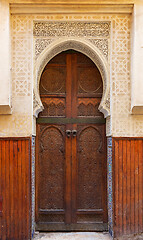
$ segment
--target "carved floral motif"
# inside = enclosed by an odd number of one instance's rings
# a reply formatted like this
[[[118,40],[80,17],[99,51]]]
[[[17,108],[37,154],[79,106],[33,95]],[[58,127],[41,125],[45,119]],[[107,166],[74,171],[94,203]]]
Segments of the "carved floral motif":
[[[108,39],[89,39],[89,41],[90,41],[102,52],[104,56],[108,59]]]
[[[41,38],[43,39],[39,38],[41,39],[36,39],[35,42],[35,59],[37,59],[40,54],[48,45],[54,41],[53,37],[52,39],[45,39]],[[101,51],[104,56],[108,59],[108,39],[93,39],[89,38],[91,39],[87,39],[91,42]]]
[[[109,37],[110,35],[110,22],[66,22],[54,22],[40,21],[36,21],[35,23],[34,21],[33,35],[37,37],[61,37],[67,36],[66,37],[72,36],[83,37]]]
[[[37,58],[44,49],[52,42],[53,42],[53,39],[36,39],[35,44],[35,58]]]
[[[33,30],[33,34],[35,38],[35,60],[39,56],[41,52],[49,46],[52,42],[57,41],[58,38],[65,37],[74,37],[79,38],[77,37],[83,38],[90,42],[99,49],[102,54],[108,59],[108,43],[110,35],[110,22],[106,21],[82,22],[77,21],[75,22],[60,22],[56,21],[52,22],[46,21],[34,21]],[[105,94],[105,90],[107,87],[106,73],[104,67],[99,58],[98,54],[97,54],[90,50],[90,48],[85,48],[84,44],[72,41],[55,46],[51,52],[43,59],[41,64],[42,68],[52,57],[61,52],[69,49],[73,49],[79,51],[88,56],[93,60],[96,65],[100,70],[104,82],[103,89],[103,94]],[[110,112],[110,103],[109,100],[107,104],[105,101],[104,107],[106,112]],[[37,79],[40,79],[41,73],[41,68],[38,72]]]

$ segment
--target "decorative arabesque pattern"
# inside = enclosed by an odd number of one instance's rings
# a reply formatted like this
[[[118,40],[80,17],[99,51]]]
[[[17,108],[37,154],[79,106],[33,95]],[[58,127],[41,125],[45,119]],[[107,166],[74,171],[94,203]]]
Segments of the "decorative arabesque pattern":
[[[28,96],[26,95],[30,96],[31,90],[31,68],[32,70],[31,61],[31,41],[30,43],[29,39],[23,39],[23,37],[20,37],[16,38],[16,35],[13,39],[13,45],[12,64],[12,75],[13,79],[12,86],[12,91],[13,95]],[[28,54],[28,59],[30,61],[27,61],[27,55]],[[26,53],[27,53],[26,55],[23,54]],[[24,87],[24,92],[23,90]]]
[[[130,68],[130,16],[124,16],[124,18],[121,16],[116,16],[113,20],[113,33],[112,56],[112,132],[113,136],[120,136],[124,137],[129,136],[143,136],[143,116],[134,116],[130,114],[131,102],[131,91]]]
[[[39,202],[40,210],[55,209],[63,209],[64,207],[64,173],[65,169],[64,162],[64,157],[65,151],[64,147],[65,145],[64,141],[63,132],[65,132],[64,126],[49,126],[51,127],[40,126],[40,132],[41,132],[40,136],[41,140],[39,144],[39,163],[40,161],[39,168],[40,180],[39,185],[40,191]]]
[[[130,66],[130,15],[97,15],[99,16],[85,14],[84,16],[78,15],[63,15],[59,16],[55,15],[43,16],[39,15],[27,16],[26,15],[20,16],[16,15],[12,15],[11,19],[12,39],[12,80],[13,98],[16,102],[15,96],[26,97],[30,96],[29,101],[30,101],[32,94],[31,84],[32,80],[32,48],[33,50],[32,42],[33,20],[37,21],[50,20],[59,22],[60,20],[65,21],[69,20],[74,21],[86,21],[90,22],[97,21],[112,21],[113,32],[112,37],[111,59],[112,69],[112,89],[113,93],[111,97],[112,107],[112,116],[110,121],[108,117],[108,124],[110,131],[107,131],[110,136],[111,133],[111,129],[114,136],[143,136],[143,116],[131,116],[130,113]],[[11,132],[11,125],[9,121],[11,118],[12,117],[6,116],[9,120],[1,119],[0,130],[3,136],[9,135],[9,133],[16,135],[21,135],[18,129],[16,133],[13,128]],[[22,126],[24,126],[22,134],[29,135],[29,122],[26,123],[27,128],[25,128],[25,122],[21,122]],[[14,117],[13,121],[18,118],[17,113],[17,103],[13,107],[13,112]],[[41,49],[43,49],[43,45],[46,44],[47,45],[51,39],[47,38],[45,43],[43,39],[42,48],[40,45],[40,50],[34,50],[41,53]],[[108,56],[110,51],[110,47],[108,44]],[[92,39],[88,37],[88,41],[93,41],[93,37]],[[42,40],[37,38],[36,41],[40,41]],[[28,111],[30,115],[29,109],[24,111]],[[112,121],[112,127],[111,124],[111,119]],[[106,44],[104,42],[103,46]],[[98,40],[94,38],[97,41]]]
[[[54,41],[53,39],[36,39],[35,42],[35,59],[37,59],[37,58],[40,54],[50,43]]]
[[[40,93],[43,94],[49,94],[65,93],[65,83],[66,69],[61,67],[57,68],[56,69],[49,66],[48,69],[45,69],[42,74],[41,76],[40,87]],[[48,78],[48,82],[47,80]]]
[[[35,22],[33,32],[35,37],[48,37],[48,39],[42,39],[44,38],[36,39],[35,42],[35,58],[37,58],[42,51],[52,42],[59,37],[69,36],[84,37],[90,37],[88,40],[94,44],[104,55],[107,59],[108,57],[108,39],[110,35],[110,22],[97,22],[93,23],[87,22],[64,22],[60,23],[55,22],[51,23],[47,22]],[[102,37],[102,38],[102,39],[95,39],[98,37]],[[104,40],[103,37],[105,37],[105,39]]]
[[[32,63],[32,54],[31,50],[32,48],[31,33],[32,27],[31,29],[32,24],[31,20],[33,20],[27,16],[19,17],[13,16],[11,24],[12,32],[12,91],[13,89],[12,94],[14,96],[30,96],[31,94],[31,87],[32,81],[31,83]]]
[[[64,22],[52,21],[54,22],[45,21],[39,20],[41,21],[34,21],[33,28],[33,32],[35,44],[35,61],[41,52],[45,49],[49,45],[58,39],[66,37],[71,37],[78,38],[78,37],[86,39],[86,41],[89,41],[100,50],[101,54],[108,60],[108,47],[110,36],[110,21],[96,21],[92,22],[84,21],[81,22],[77,21]],[[108,76],[99,57],[96,53],[94,54],[90,48],[86,48],[83,43],[75,42],[73,41],[62,44],[58,44],[58,46],[54,47],[51,52],[48,53],[40,63],[40,68],[38,65],[38,71],[34,75],[36,79],[36,87],[33,88],[37,97],[37,87],[43,68],[46,64],[53,56],[57,55],[60,51],[64,51],[71,48],[75,50],[80,51],[88,56],[90,56],[102,73],[104,83],[103,88],[103,93],[104,99],[101,103],[100,110],[104,111],[105,115],[106,116],[110,114],[110,104],[109,102],[110,98],[108,98],[108,102],[105,101],[107,95],[109,90],[109,82],[107,85],[107,80]],[[37,116],[37,112],[39,112],[39,103],[34,109],[34,115]],[[105,95],[105,90],[108,89]]]
[[[101,209],[102,205],[101,206],[102,194],[102,185],[99,185],[99,182],[102,183],[102,179],[101,181],[102,176],[101,172],[102,166],[102,139],[100,131],[100,129],[97,130],[97,129],[91,126],[83,128],[83,126],[79,126],[78,129],[78,148],[77,152],[78,162],[78,188],[77,205],[78,209]],[[88,146],[87,143],[87,138],[88,140]],[[96,174],[96,179],[95,177]]]
[[[1,116],[0,123],[0,132],[1,136],[15,137],[18,136],[31,136],[32,132],[32,119],[33,121],[32,112],[32,55],[32,40],[31,36],[32,26],[32,18],[28,16],[12,16],[11,19],[11,70],[12,86],[11,84],[12,92],[12,115]]]
[[[83,117],[83,116],[85,117],[87,116],[91,117],[98,116],[103,116],[103,115],[100,111],[99,113],[98,106],[99,108],[99,103],[93,104],[95,103],[91,103],[91,102],[86,104],[86,103],[81,102],[78,107],[78,115],[79,117]]]
[[[108,41],[110,40],[106,39],[99,39],[89,38],[88,40],[92,43],[101,51],[104,56],[108,59],[108,55],[109,55],[108,51],[109,45]],[[35,42],[35,59],[37,59],[40,54],[48,45],[54,41],[53,37],[52,39],[44,39],[38,38],[40,39],[36,39]]]
[[[44,109],[43,111],[39,113],[39,117],[47,117],[45,116],[52,117],[65,117],[65,101],[61,99],[47,99],[47,100],[46,102],[46,98],[44,101],[42,101]]]
[[[110,33],[110,22],[86,22],[55,22],[36,21],[34,24],[33,35],[36,37],[65,37],[73,36],[80,37],[88,37],[86,36],[93,37],[109,37]]]
[[[108,41],[110,40],[106,39],[92,39],[94,38],[91,39],[90,37],[89,41],[93,43],[103,54],[108,60],[108,58],[109,52],[108,54],[109,50],[108,47],[109,49],[108,44],[109,46]]]
[[[88,69],[84,67],[81,67],[77,70],[79,82],[78,87],[78,93],[91,93],[89,94],[98,93],[102,93],[102,81],[101,76],[97,68],[92,68],[94,67],[88,68]],[[93,77],[94,75],[94,79]]]

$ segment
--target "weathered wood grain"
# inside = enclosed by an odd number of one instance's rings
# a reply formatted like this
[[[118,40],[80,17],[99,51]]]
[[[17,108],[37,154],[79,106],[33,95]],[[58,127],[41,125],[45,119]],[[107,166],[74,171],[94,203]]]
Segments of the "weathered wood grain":
[[[115,237],[137,233],[143,232],[143,214],[142,216],[143,210],[143,139],[137,138],[113,138],[113,183],[114,181],[113,195],[114,209],[113,213],[114,223],[114,233]]]
[[[12,239],[17,240],[21,239],[24,240],[30,239],[30,211],[31,207],[30,200],[31,199],[30,194],[30,138],[1,138],[0,141],[0,195],[3,199],[2,204],[2,216],[0,216],[0,240],[8,240]]]

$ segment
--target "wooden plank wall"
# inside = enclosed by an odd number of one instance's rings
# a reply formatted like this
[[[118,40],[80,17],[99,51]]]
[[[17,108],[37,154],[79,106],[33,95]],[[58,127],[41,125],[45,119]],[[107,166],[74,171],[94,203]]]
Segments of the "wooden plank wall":
[[[2,196],[2,213],[0,217],[0,240],[9,240],[11,239],[16,240],[24,240],[30,239],[30,179],[30,138],[10,138],[4,139],[0,139],[0,196]]]
[[[141,233],[143,230],[143,139],[127,138],[113,138],[113,191],[114,213],[113,212],[114,220],[113,227],[115,237],[137,233]]]

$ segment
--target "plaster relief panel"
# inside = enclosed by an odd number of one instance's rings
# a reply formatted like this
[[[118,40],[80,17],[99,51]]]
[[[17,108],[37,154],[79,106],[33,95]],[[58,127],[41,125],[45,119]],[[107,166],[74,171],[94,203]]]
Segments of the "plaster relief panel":
[[[104,113],[105,117],[110,114],[110,95],[109,90],[110,86],[109,79],[108,70],[105,70],[104,63],[102,62],[108,62],[110,35],[110,21],[106,21],[84,22],[86,21],[78,22],[80,21],[72,22],[62,22],[54,21],[56,22],[42,21],[34,21],[33,30],[34,39],[35,45],[35,61],[36,59],[35,68],[36,70],[34,75],[35,79],[34,96],[38,96],[35,99],[37,103],[37,106],[34,102],[34,113],[36,117],[41,110],[42,106],[39,96],[38,98],[39,90],[39,83],[43,68],[48,61],[57,54],[61,52],[69,49],[73,49],[81,52],[91,58],[96,65],[98,67],[103,79],[103,97],[100,105],[99,110]],[[90,48],[90,43],[98,49],[99,53],[98,53]]]
[[[33,72],[33,58],[36,63],[42,53],[60,37],[55,37],[47,35],[47,31],[45,36],[33,36],[33,24],[37,22],[50,22],[51,24],[56,23],[56,29],[59,24],[64,22],[73,23],[69,26],[79,26],[84,26],[85,23],[89,23],[86,25],[94,27],[94,35],[88,34],[89,30],[86,26],[86,32],[85,37],[78,37],[78,39],[82,38],[83,40],[96,47],[104,58],[110,64],[112,71],[110,71],[111,75],[110,80],[110,93],[106,100],[106,105],[111,107],[112,112],[110,117],[107,117],[107,135],[120,136],[143,136],[143,120],[142,116],[134,116],[130,115],[131,94],[130,69],[130,40],[131,16],[126,14],[121,15],[113,14],[106,15],[100,14],[96,15],[88,14],[72,14],[54,15],[11,15],[11,29],[12,37],[11,35],[12,51],[12,76],[13,106],[14,116],[13,120],[7,116],[1,118],[0,123],[0,132],[1,136],[7,136],[11,135],[18,136],[28,136],[32,132],[31,128],[32,124],[32,107],[29,112],[29,107],[24,106],[24,113],[25,118],[21,121],[22,115],[18,114],[19,110],[19,104],[15,98],[20,97],[23,102],[27,97],[32,104],[32,96],[34,99],[34,107],[38,106],[40,100],[36,94],[33,96],[32,90]],[[98,28],[93,25],[93,22],[98,23],[107,23],[106,27],[98,33]],[[10,123],[10,121],[17,121],[20,119],[21,124],[21,129],[19,132],[14,130],[16,125]],[[112,28],[112,41],[110,41],[110,28]],[[80,45],[82,52],[85,47]],[[27,115],[28,122],[26,123],[25,119]],[[66,29],[66,25],[64,23],[64,29]],[[83,30],[79,30],[81,35]],[[25,129],[25,123],[28,127]],[[39,34],[36,29],[36,34]],[[53,56],[50,54],[49,58]],[[24,126],[22,131],[22,126]]]
[[[107,59],[108,61],[109,51],[109,39],[99,39],[89,38],[88,40],[94,44],[102,53]],[[40,38],[35,40],[35,59],[37,59],[40,54],[48,45],[54,41],[54,39],[48,39]]]
[[[109,40],[107,39],[92,39],[94,38],[88,40],[93,43],[103,54],[108,60],[109,50]]]
[[[36,37],[60,37],[64,37],[64,36],[68,37],[72,36],[81,37],[109,37],[110,35],[110,22],[66,22],[47,22],[37,21],[39,22],[34,22],[34,24],[33,35]]]
[[[113,33],[112,56],[112,130],[113,136],[136,136],[138,133],[134,131],[134,124],[136,120],[130,115],[131,102],[131,98],[130,93],[131,95],[130,73],[130,24],[131,22],[130,15],[126,15],[128,16],[116,16],[113,20]]]

